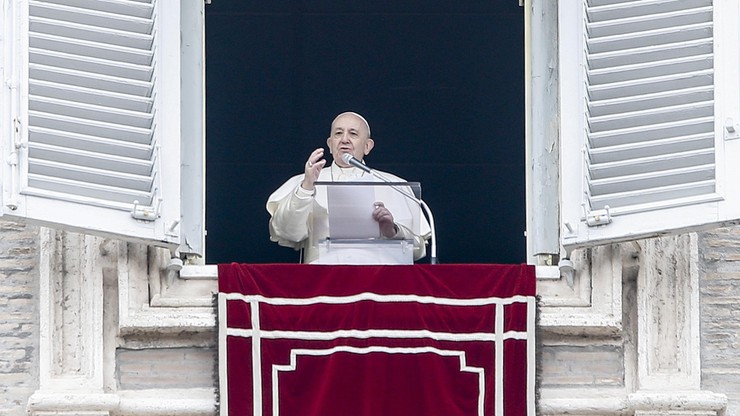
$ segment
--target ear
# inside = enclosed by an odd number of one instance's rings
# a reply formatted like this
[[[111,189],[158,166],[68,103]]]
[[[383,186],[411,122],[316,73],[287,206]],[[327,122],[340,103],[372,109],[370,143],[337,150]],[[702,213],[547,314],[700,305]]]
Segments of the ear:
[[[374,140],[370,138],[370,139],[367,140],[365,144],[364,154],[367,155],[368,155],[373,148],[374,146]]]
[[[328,149],[330,154],[332,153],[330,141],[331,141],[331,137],[328,137],[326,141]]]

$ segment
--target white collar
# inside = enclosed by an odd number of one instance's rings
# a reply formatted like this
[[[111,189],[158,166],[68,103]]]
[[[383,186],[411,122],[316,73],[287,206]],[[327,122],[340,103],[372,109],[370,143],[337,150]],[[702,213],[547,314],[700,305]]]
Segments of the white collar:
[[[362,177],[366,172],[353,166],[351,167],[344,168],[340,166],[333,162],[331,166],[331,170],[332,180],[345,180]]]

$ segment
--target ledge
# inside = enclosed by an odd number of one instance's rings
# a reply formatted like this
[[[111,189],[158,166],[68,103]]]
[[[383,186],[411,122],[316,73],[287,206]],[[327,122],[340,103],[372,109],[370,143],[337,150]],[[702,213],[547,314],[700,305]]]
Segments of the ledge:
[[[617,415],[632,414],[637,411],[668,413],[669,412],[691,412],[720,414],[726,408],[728,400],[726,395],[700,390],[678,391],[640,391],[633,393],[627,393],[623,388],[617,389],[568,389],[546,388],[541,390],[541,395],[537,414],[548,415]]]
[[[661,391],[638,391],[628,396],[631,409],[636,410],[684,411],[710,411],[717,412],[726,408],[728,401],[727,395],[719,394],[708,391],[673,391],[669,392]]]
[[[218,278],[218,265],[184,265],[179,274],[179,278],[186,280],[212,280]],[[536,279],[553,280],[557,280],[561,278],[558,266],[535,266],[536,274]]]
[[[92,391],[88,392],[80,391],[37,391],[30,397],[27,410],[31,416],[39,414],[69,415],[90,414],[108,414],[112,413],[118,416],[211,416],[215,414],[216,406],[216,394],[214,389],[208,388],[199,389],[166,389],[121,391],[109,394]]]
[[[186,280],[217,280],[218,276],[218,265],[185,265],[180,271],[179,278]]]

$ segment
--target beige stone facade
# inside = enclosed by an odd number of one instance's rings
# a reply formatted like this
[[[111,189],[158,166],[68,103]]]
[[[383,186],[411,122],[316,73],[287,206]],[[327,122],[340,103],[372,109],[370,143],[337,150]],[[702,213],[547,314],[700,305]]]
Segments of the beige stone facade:
[[[0,415],[214,415],[217,385],[215,319],[210,297],[216,289],[214,266],[192,266],[179,275],[166,269],[167,257],[154,248],[3,221],[0,242],[3,251],[0,311],[5,318],[0,329]],[[573,255],[576,272],[572,280],[549,275],[546,268],[541,269],[538,290],[541,300],[538,333],[538,414],[629,415],[740,415],[740,314],[737,299],[740,294],[740,230],[727,227],[707,232],[640,241],[581,251]]]

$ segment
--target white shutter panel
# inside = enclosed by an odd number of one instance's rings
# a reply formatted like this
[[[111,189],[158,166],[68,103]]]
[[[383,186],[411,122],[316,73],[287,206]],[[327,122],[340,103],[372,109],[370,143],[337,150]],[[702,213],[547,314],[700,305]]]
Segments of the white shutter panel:
[[[561,144],[563,244],[566,248],[658,235],[673,231],[686,231],[696,227],[735,222],[740,216],[735,164],[727,160],[738,154],[736,135],[724,128],[726,119],[738,120],[737,7],[737,1],[707,0],[577,0],[560,3]]]
[[[19,156],[17,165],[11,167],[12,182],[5,189],[4,214],[77,230],[169,245],[179,244],[180,202],[180,17],[179,0],[29,0],[19,14],[21,24],[18,28],[23,68],[19,77],[18,116],[21,122],[20,137],[6,142]]]

